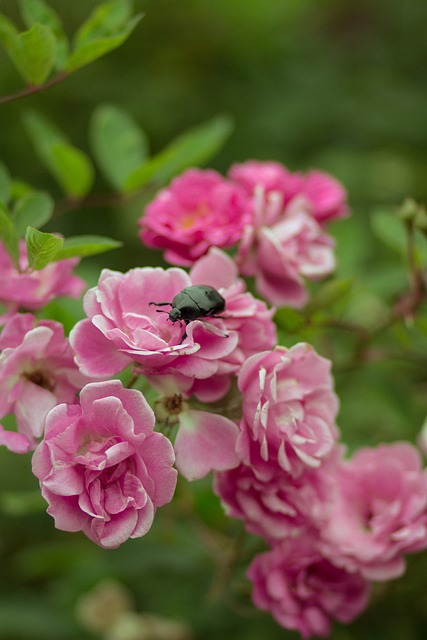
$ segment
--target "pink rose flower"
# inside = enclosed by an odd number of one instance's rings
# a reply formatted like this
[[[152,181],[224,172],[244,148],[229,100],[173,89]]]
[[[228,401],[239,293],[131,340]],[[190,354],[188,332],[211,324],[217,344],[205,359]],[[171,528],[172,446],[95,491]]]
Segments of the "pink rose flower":
[[[173,498],[176,482],[176,472],[172,467],[174,460],[172,445],[166,437],[153,431],[155,421],[153,412],[140,392],[123,388],[119,380],[86,384],[80,395],[80,405],[59,404],[47,415],[45,436],[33,455],[33,472],[39,478],[43,497],[49,502],[48,513],[54,517],[56,528],[67,531],[83,531],[92,541],[105,548],[116,548],[129,538],[142,537],[150,529],[157,508],[169,502]]]
[[[15,413],[19,433],[0,431],[0,442],[16,453],[25,453],[37,445],[37,439],[42,436],[45,417],[48,411],[60,402],[73,402],[82,386],[87,382],[87,378],[80,373],[74,361],[74,354],[64,334],[62,325],[54,321],[39,321],[31,314],[15,314],[7,323],[0,336],[0,417],[10,413]]]
[[[297,539],[290,539],[276,546],[272,550],[256,556],[249,568],[247,575],[253,584],[253,603],[259,608],[270,612],[277,622],[286,629],[296,630],[306,639],[313,636],[324,637],[329,636],[333,619],[348,624],[367,607],[370,585],[364,578],[357,574],[348,573],[344,570],[335,566],[316,551],[315,540],[307,537]]]
[[[335,420],[338,408],[338,400],[333,390],[333,380],[330,372],[331,362],[318,355],[309,344],[301,343],[289,349],[281,347],[252,356],[244,364],[238,377],[238,385],[243,397],[243,415],[239,440],[239,450],[245,463],[252,466],[257,477],[269,480],[277,467],[294,476],[300,475],[307,467],[314,468],[319,467],[323,459],[331,453],[338,436]]]
[[[71,331],[70,340],[77,354],[77,361],[83,372],[89,375],[113,375],[132,363],[137,363],[138,371],[148,376],[171,374],[191,380],[197,379],[211,380],[213,376],[227,376],[237,373],[247,354],[262,344],[275,344],[275,326],[265,305],[244,291],[244,284],[236,279],[236,270],[233,262],[223,251],[211,250],[210,255],[194,266],[191,277],[183,269],[139,268],[123,273],[103,270],[98,286],[86,292],[83,305],[89,318],[80,322]],[[201,284],[209,285],[217,289],[226,300],[226,311],[217,318],[200,318],[185,324],[171,321],[168,316],[171,307],[157,307],[149,302],[169,302],[186,287]],[[157,310],[168,310],[164,314]]]
[[[358,571],[368,579],[377,580],[387,580],[400,576],[405,570],[404,554],[427,548],[427,471],[422,469],[418,451],[409,443],[398,442],[359,450],[350,460],[342,463],[336,474],[336,496],[327,522],[322,529],[322,553],[349,571]]]
[[[239,247],[237,259],[240,271],[243,275],[254,276],[257,290],[272,305],[282,306],[286,305],[295,308],[301,308],[308,302],[308,295],[305,285],[305,280],[320,280],[331,274],[335,268],[334,241],[332,237],[326,234],[313,217],[309,215],[306,203],[300,199],[294,199],[292,203],[283,213],[281,219],[267,227],[264,218],[274,218],[277,207],[271,199],[264,200],[263,191],[256,193],[258,213],[255,218],[259,220],[259,224],[251,227],[247,226]]]
[[[344,217],[349,213],[346,201],[347,195],[343,186],[333,177],[326,173],[317,170],[313,170],[305,174],[291,172],[283,165],[277,162],[248,161],[244,163],[233,165],[229,172],[229,177],[246,190],[249,194],[253,194],[257,187],[262,187],[266,194],[276,193],[281,195],[282,209],[286,206],[297,196],[303,196],[309,206],[309,214],[322,224],[333,219]]]
[[[211,246],[224,247],[232,246],[240,240],[244,225],[250,221],[249,199],[242,188],[228,181],[215,171],[209,170],[190,169],[174,180],[168,188],[161,191],[147,207],[144,215],[139,222],[141,228],[140,239],[148,246],[165,249],[165,259],[172,264],[187,266],[206,253]]]
[[[28,271],[28,263],[25,242],[20,241],[20,271],[15,267],[0,240],[0,301],[8,311],[16,311],[20,308],[31,310],[39,309],[55,298],[63,296],[78,298],[86,287],[84,281],[71,273],[78,263],[80,259],[74,258],[51,263],[41,270]]]
[[[215,474],[214,490],[220,498],[226,513],[229,517],[237,518],[243,521],[246,529],[253,534],[263,537],[270,545],[289,537],[300,537],[310,531],[314,533],[322,527],[330,511],[336,482],[334,470],[342,453],[341,447],[336,447],[333,453],[325,459],[318,469],[307,468],[299,477],[294,477],[278,468],[269,479],[260,479],[255,473],[252,467],[241,463],[237,468]]]

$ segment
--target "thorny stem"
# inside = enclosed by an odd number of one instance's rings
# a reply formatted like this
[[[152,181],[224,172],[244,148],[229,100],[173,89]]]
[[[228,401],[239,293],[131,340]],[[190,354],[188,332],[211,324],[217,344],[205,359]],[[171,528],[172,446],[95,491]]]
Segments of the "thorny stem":
[[[32,85],[28,86],[24,89],[16,93],[0,97],[0,105],[6,104],[44,91],[60,83],[69,77],[70,73],[62,72],[47,82],[43,84],[39,85]]]

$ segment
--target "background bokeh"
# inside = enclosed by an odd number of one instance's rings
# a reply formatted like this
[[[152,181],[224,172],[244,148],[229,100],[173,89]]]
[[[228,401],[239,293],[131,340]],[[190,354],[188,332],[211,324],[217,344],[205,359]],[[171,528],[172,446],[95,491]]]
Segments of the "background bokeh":
[[[136,31],[122,47],[44,93],[0,107],[0,156],[13,175],[52,192],[58,201],[62,195],[36,157],[21,120],[27,107],[39,110],[64,129],[73,143],[89,152],[88,125],[93,110],[99,103],[113,103],[129,111],[147,132],[153,153],[159,151],[173,136],[222,112],[233,116],[235,133],[209,165],[223,172],[234,162],[252,158],[278,160],[295,170],[317,167],[334,174],[347,186],[353,217],[335,225],[340,265],[339,276],[357,279],[356,291],[345,313],[378,318],[406,284],[404,261],[376,238],[369,221],[375,211],[393,209],[407,196],[427,201],[427,76],[427,1],[341,0],[135,0],[135,7],[146,14]],[[250,537],[242,541],[240,523],[226,521],[207,481],[179,486],[176,502],[160,511],[150,535],[114,551],[102,551],[80,535],[57,532],[36,496],[37,484],[29,469],[29,460],[0,450],[0,640],[73,640],[95,637],[78,620],[75,607],[81,597],[104,578],[114,578],[132,591],[136,609],[183,620],[191,627],[195,639],[271,640],[298,637],[279,628],[267,615],[250,611],[244,567],[258,542]],[[350,336],[310,333],[302,335],[338,363],[335,371],[341,403],[340,424],[350,447],[404,438],[414,441],[427,412],[427,359],[426,316],[421,313],[418,326],[400,326],[384,338],[384,347],[395,346],[395,358],[340,368]],[[424,640],[427,636],[427,559],[422,555],[411,559],[406,577],[375,589],[371,609],[349,628],[335,627],[333,640]],[[124,241],[124,248],[84,262],[80,271],[92,285],[102,266],[122,269],[161,261],[160,256],[143,248],[137,240],[135,223],[145,204],[141,196],[120,207],[77,208],[55,219],[48,228],[68,235],[102,233]],[[61,16],[70,35],[98,3],[93,0],[51,0],[51,4]],[[20,90],[22,85],[19,77],[0,50],[0,96]],[[64,303],[50,312],[58,317],[67,312],[72,322],[81,316],[81,305]],[[1,0],[0,10],[19,22],[16,0]],[[98,174],[94,191],[104,194],[110,188]],[[284,335],[284,344],[289,344],[300,336]],[[231,576],[227,566],[235,559]]]

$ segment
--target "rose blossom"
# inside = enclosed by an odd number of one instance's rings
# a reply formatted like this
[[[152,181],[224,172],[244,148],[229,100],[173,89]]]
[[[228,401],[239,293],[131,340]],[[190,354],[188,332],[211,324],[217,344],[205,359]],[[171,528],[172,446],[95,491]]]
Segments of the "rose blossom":
[[[144,215],[139,222],[141,228],[140,239],[148,246],[165,249],[165,259],[172,264],[187,266],[206,253],[211,246],[224,247],[232,246],[240,240],[244,225],[250,222],[249,199],[241,187],[230,182],[213,170],[190,169],[174,180],[169,187],[161,191],[147,207]]]
[[[405,442],[396,443],[361,449],[348,461],[342,463],[336,473],[336,494],[328,520],[322,528],[322,551],[336,563],[350,571],[357,571],[372,580],[387,580],[401,575],[405,568],[404,554],[427,548],[427,471],[422,469],[419,453],[413,446]]]
[[[336,218],[340,218],[348,215],[348,208],[346,202],[346,192],[342,184],[328,174],[317,170],[310,171],[306,174],[292,173],[283,165],[277,162],[265,161],[246,161],[248,162],[232,165],[228,176],[252,195],[256,188],[261,186],[266,194],[273,192],[280,194],[283,207],[287,205],[297,196],[303,196],[309,206],[309,214],[322,224]]]
[[[60,323],[53,321],[38,320],[31,314],[15,314],[6,324],[0,336],[0,417],[10,413],[15,413],[19,434],[5,431],[0,432],[0,442],[16,453],[24,453],[36,446],[37,440],[43,433],[44,419],[48,411],[60,402],[73,402],[82,386],[87,382],[87,378],[80,373],[74,361],[74,354],[64,334],[63,327]]]
[[[289,349],[278,346],[272,351],[267,351],[250,357],[244,364],[238,377],[238,385],[243,397],[243,414],[239,448],[244,462],[252,466],[257,477],[269,480],[277,467],[296,477],[308,467],[313,468],[319,467],[323,459],[331,453],[338,435],[335,420],[338,408],[338,400],[333,390],[333,380],[330,372],[331,362],[318,355],[309,344],[300,343]]]
[[[9,311],[15,311],[21,308],[28,310],[39,309],[55,298],[63,296],[79,297],[86,286],[83,280],[71,273],[80,260],[76,257],[51,263],[42,269],[29,271],[25,242],[21,240],[20,245],[20,270],[17,269],[0,240],[0,303],[4,304]]]
[[[308,294],[305,285],[305,280],[318,280],[330,275],[335,268],[334,241],[332,237],[325,233],[313,217],[309,215],[306,201],[295,198],[283,213],[281,219],[268,226],[268,219],[274,218],[281,202],[274,202],[273,195],[265,197],[263,190],[255,192],[256,204],[255,225],[246,227],[243,237],[238,249],[237,260],[241,274],[255,277],[256,290],[270,303],[279,306],[287,305],[296,308],[302,308],[308,300]]]
[[[104,270],[97,286],[87,292],[84,298],[84,307],[89,319],[79,322],[71,332],[70,340],[77,354],[77,361],[83,372],[92,375],[114,375],[131,363],[137,363],[139,371],[148,376],[171,374],[188,380],[192,383],[194,379],[211,381],[213,376],[228,376],[237,372],[248,354],[275,343],[275,326],[265,305],[245,291],[244,283],[236,278],[237,272],[233,262],[223,251],[212,249],[207,256],[194,266],[190,276],[180,268],[138,268],[122,273]],[[214,286],[226,300],[226,311],[219,317],[193,320],[187,325],[169,320],[168,311],[172,307],[157,307],[150,302],[169,302],[186,287],[201,284]],[[219,396],[227,390],[221,379]]]
[[[278,623],[285,628],[297,630],[305,638],[316,636],[325,637],[329,635],[331,630],[331,622],[335,619],[343,623],[349,623],[364,610],[368,602],[370,584],[364,578],[357,574],[348,573],[344,570],[335,566],[316,551],[316,540],[306,537],[297,539],[290,539],[276,546],[272,550],[256,556],[249,568],[247,575],[253,584],[253,603],[259,608],[270,612]]]
[[[60,404],[50,411],[46,419],[45,436],[33,455],[33,472],[39,478],[43,497],[49,502],[48,513],[54,517],[56,528],[67,531],[82,531],[94,542],[105,548],[115,548],[129,538],[142,537],[150,529],[156,509],[172,499],[176,483],[176,472],[172,467],[174,460],[172,445],[166,437],[154,431],[154,414],[142,394],[138,390],[124,389],[118,380],[87,384],[80,393],[80,405]]]
[[[343,453],[341,447],[335,447],[334,451],[322,463],[318,469],[306,468],[299,477],[294,477],[278,468],[269,479],[260,479],[255,473],[252,467],[242,463],[235,469],[215,473],[214,490],[220,498],[227,515],[242,520],[248,531],[263,538],[272,545],[288,537],[299,537],[309,531],[314,532],[322,527],[328,516],[334,494],[335,480],[334,470]]]

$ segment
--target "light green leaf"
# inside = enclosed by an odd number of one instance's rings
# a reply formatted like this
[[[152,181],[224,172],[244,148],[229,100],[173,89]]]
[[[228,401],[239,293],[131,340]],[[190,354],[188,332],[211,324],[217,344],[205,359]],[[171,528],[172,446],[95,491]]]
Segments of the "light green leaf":
[[[146,135],[131,116],[124,111],[112,105],[101,105],[95,111],[92,118],[90,128],[91,145],[98,164],[108,180],[117,190],[121,190],[130,174],[144,163],[148,154],[148,141]]]
[[[64,134],[48,120],[34,111],[27,111],[24,116],[24,122],[32,140],[38,155],[44,164],[67,194],[74,197],[83,197],[90,189],[93,183],[94,171],[90,158],[80,150],[70,144]]]
[[[41,495],[39,490],[23,491],[17,491],[3,492],[0,499],[0,509],[2,513],[12,517],[21,516],[44,511],[46,508],[46,503]]]
[[[28,260],[30,268],[38,270],[45,267],[54,260],[58,252],[62,247],[64,239],[52,234],[42,232],[28,225],[25,235],[27,250]]]
[[[42,0],[20,0],[20,8],[21,14],[26,25],[29,28],[35,24],[38,23],[49,27],[56,37],[57,47],[55,62],[55,68],[60,71],[65,65],[69,50],[69,45],[68,40],[64,32],[61,20],[56,12],[47,4]]]
[[[41,227],[49,221],[52,215],[54,207],[54,202],[51,196],[45,192],[38,192],[34,191],[25,195],[16,202],[13,219],[19,235],[25,235],[27,226],[32,226],[37,228]]]
[[[122,246],[122,243],[112,239],[102,236],[88,235],[86,236],[78,236],[65,239],[62,247],[57,254],[55,259],[58,260],[67,259],[73,257],[86,257],[114,249]]]
[[[0,202],[6,205],[9,200],[11,195],[11,177],[7,167],[4,163],[0,161]]]
[[[231,133],[233,127],[231,119],[225,116],[219,116],[182,134],[177,138],[166,148],[132,173],[126,181],[125,190],[130,191],[140,188],[149,182],[164,183],[168,181],[175,175],[187,168],[205,163],[219,150]]]
[[[38,85],[43,83],[49,75],[53,67],[56,54],[56,39],[51,29],[45,25],[35,24],[27,31],[20,33],[19,34],[15,27],[5,16],[0,15],[0,41],[12,62],[25,81],[33,85]]]
[[[27,183],[23,181],[18,179],[14,179],[11,184],[11,198],[13,201],[22,198],[28,194],[34,191],[33,187]]]
[[[138,14],[131,18],[132,4],[124,0],[117,0],[105,3],[98,7],[78,31],[74,40],[74,49],[67,61],[65,69],[70,72],[82,67],[120,46],[130,35],[143,16]]]
[[[15,264],[18,265],[19,261],[19,237],[10,215],[4,205],[0,204],[0,238],[6,250]]]
[[[74,45],[76,49],[89,41],[97,40],[115,34],[126,26],[131,18],[133,8],[133,4],[132,0],[110,0],[97,7],[88,18],[80,27],[76,33],[74,40]]]
[[[399,216],[392,210],[380,210],[374,212],[371,218],[371,225],[376,237],[382,241],[387,246],[405,256],[407,251],[408,236],[405,224]],[[425,264],[427,261],[427,243],[425,237],[418,229],[414,230],[415,240],[416,256],[420,264]]]
[[[80,150],[68,144],[59,144],[52,147],[52,156],[55,163],[55,176],[59,183],[67,194],[76,197],[82,197],[90,191],[94,178],[94,172],[92,164],[88,157]]]

